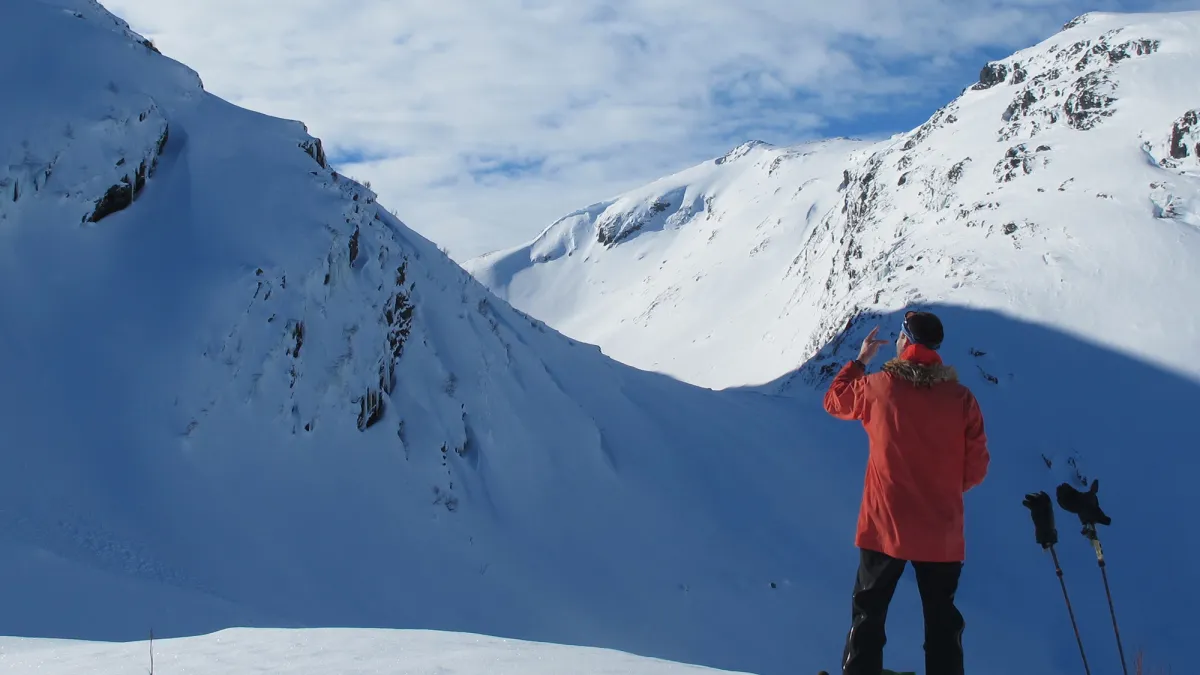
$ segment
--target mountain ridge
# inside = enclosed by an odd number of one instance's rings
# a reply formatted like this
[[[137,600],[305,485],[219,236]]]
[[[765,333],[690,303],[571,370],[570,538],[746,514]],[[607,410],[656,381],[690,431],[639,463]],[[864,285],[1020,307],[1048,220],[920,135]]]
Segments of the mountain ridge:
[[[858,312],[936,300],[1010,308],[1022,318],[1052,322],[1063,319],[1079,334],[1103,334],[1103,327],[1085,313],[1062,316],[1054,306],[1014,302],[1007,292],[1020,287],[1026,296],[1045,288],[1081,288],[1082,278],[1058,271],[1081,241],[1104,260],[1103,268],[1136,275],[1137,265],[1122,258],[1111,242],[1133,238],[1129,227],[1178,227],[1184,250],[1195,250],[1197,176],[1195,102],[1188,97],[1186,79],[1200,12],[1167,14],[1087,14],[1041,43],[985,65],[979,81],[916,128],[879,142],[825,140],[786,148],[738,146],[730,163],[711,160],[561,220],[530,243],[471,260],[464,266],[500,296],[575,338],[600,345],[619,360],[714,388],[766,382],[806,361]],[[1113,278],[1114,310],[1161,324],[1137,297],[1151,288],[1126,289]],[[1159,247],[1158,255],[1183,265],[1182,251],[1170,252],[1176,232],[1151,233],[1136,248]],[[1179,355],[1200,335],[1194,322],[1185,322],[1186,330],[1164,350]],[[998,265],[1040,278],[1001,289]],[[1110,344],[1163,364],[1162,354],[1119,339]],[[768,347],[762,359],[736,358],[720,366],[724,353],[746,353],[749,345]],[[1171,365],[1200,378],[1194,361],[1175,359]],[[1105,239],[1089,232],[1081,221],[1104,222]],[[1008,252],[992,243],[1005,237],[1013,244]]]

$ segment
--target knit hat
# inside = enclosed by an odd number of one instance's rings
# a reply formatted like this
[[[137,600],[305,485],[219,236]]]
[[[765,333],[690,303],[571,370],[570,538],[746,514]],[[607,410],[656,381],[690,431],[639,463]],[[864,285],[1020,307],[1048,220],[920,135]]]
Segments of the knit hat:
[[[904,316],[903,332],[911,342],[936,350],[940,347],[944,337],[944,331],[940,319],[935,315],[929,312],[911,311]]]

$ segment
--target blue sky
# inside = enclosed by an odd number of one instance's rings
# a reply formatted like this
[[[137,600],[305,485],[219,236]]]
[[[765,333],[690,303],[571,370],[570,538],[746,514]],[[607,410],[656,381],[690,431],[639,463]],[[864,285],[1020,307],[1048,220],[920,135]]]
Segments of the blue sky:
[[[108,0],[103,3],[171,56],[198,70],[208,90],[246,108],[307,123],[342,172],[367,182],[408,224],[461,260],[529,240],[561,215],[721,154],[750,138],[783,145],[829,136],[883,136],[913,128],[972,83],[985,63],[1041,41],[1082,12],[1200,9],[1200,0],[840,0],[832,2],[781,0],[509,0],[486,3],[469,0],[291,0],[285,10],[240,0]]]

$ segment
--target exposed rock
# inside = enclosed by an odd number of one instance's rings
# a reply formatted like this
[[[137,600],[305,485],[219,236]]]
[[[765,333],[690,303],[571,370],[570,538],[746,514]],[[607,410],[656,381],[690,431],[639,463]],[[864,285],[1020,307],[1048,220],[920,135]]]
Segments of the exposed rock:
[[[1063,25],[1060,31],[1065,31],[1084,24],[1090,20],[1090,13],[1086,13],[1079,16]]]
[[[323,168],[328,168],[326,157],[321,139],[317,138],[313,138],[298,145]],[[336,173],[333,179],[337,179]]]
[[[87,222],[95,223],[112,214],[127,208],[133,201],[134,189],[127,176],[119,183],[109,188],[106,192],[97,202],[94,211],[86,218]]]
[[[902,147],[902,151],[908,151],[913,149],[918,145],[926,140],[933,131],[940,127],[941,123],[951,109],[949,106],[935,112],[927,122],[920,126],[906,142]]]
[[[357,427],[360,431],[364,431],[372,426],[382,418],[384,405],[382,396],[378,390],[372,389],[368,389],[363,396],[359,399],[360,409],[357,419]]]
[[[164,151],[169,139],[169,134],[170,130],[169,125],[165,125],[159,139],[156,147],[158,156],[161,156]],[[157,161],[157,157],[155,157],[154,164],[156,167]],[[153,175],[152,171],[151,175]]]
[[[1191,110],[1186,113],[1177,121],[1173,125],[1169,143],[1169,156],[1174,159],[1185,159],[1189,154],[1189,148],[1186,139],[1190,138],[1196,141],[1195,150],[1195,156],[1200,157],[1200,110]]]
[[[972,87],[973,90],[984,90],[992,87],[1004,81],[1008,74],[1008,66],[1002,63],[989,63],[982,68],[979,78],[979,82]]]
[[[294,342],[293,346],[287,350],[287,354],[295,359],[299,357],[300,350],[303,344],[305,333],[305,326],[303,321],[291,322],[291,336]]]
[[[841,183],[837,189],[840,192],[846,189],[846,188],[852,180],[850,172],[848,169],[843,171],[843,179]]]
[[[163,128],[153,146],[139,162],[137,168],[132,175],[126,174],[120,178],[118,182],[107,189],[104,195],[98,199],[92,212],[84,216],[84,222],[96,223],[108,216],[127,208],[138,198],[144,189],[148,178],[153,176],[157,168],[159,156],[164,152],[169,138],[169,125],[163,121]],[[152,114],[158,111],[154,107],[139,114],[138,118],[139,122],[145,122]],[[129,165],[127,159],[122,157],[114,165],[119,168]],[[45,174],[49,178],[49,168]]]
[[[947,173],[947,178],[951,185],[956,184],[961,178],[965,170],[966,164],[972,161],[970,157],[968,157],[953,165]]]
[[[1008,106],[1002,115],[1002,119],[1007,122],[1012,120],[1018,113],[1027,113],[1032,106],[1039,101],[1039,97],[1032,90],[1027,88]]]
[[[349,242],[349,262],[351,266],[353,266],[358,256],[359,250],[360,229],[356,226],[355,230],[351,236]]]
[[[1087,130],[1094,127],[1105,118],[1114,114],[1110,106],[1118,100],[1111,94],[1115,93],[1116,85],[1103,73],[1091,73],[1077,80],[1063,107],[1068,124],[1072,127],[1081,130]]]
[[[1161,45],[1161,41],[1156,39],[1140,39],[1138,40],[1128,41],[1111,49],[1109,53],[1110,62],[1115,63],[1136,56],[1142,56],[1157,52]]]
[[[384,323],[387,327],[387,351],[381,362],[379,389],[390,394],[395,385],[394,370],[402,354],[411,329],[414,307],[410,299],[411,287],[405,288],[406,280],[407,260],[396,269],[396,290],[384,305]]]
[[[996,166],[994,170],[998,182],[1008,182],[1020,175],[1027,175],[1033,172],[1039,163],[1044,166],[1049,160],[1043,159],[1039,162],[1038,153],[1049,149],[1049,146],[1039,146],[1038,151],[1030,151],[1024,143],[1019,145],[1009,148],[1004,157]]]

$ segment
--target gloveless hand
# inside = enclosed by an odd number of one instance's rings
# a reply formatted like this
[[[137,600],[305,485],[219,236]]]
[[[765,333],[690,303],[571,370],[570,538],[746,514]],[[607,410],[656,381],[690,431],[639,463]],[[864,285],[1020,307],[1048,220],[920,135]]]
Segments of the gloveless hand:
[[[865,365],[869,364],[871,360],[875,357],[882,346],[888,344],[887,340],[875,339],[879,329],[877,325],[870,333],[863,342],[858,356],[858,360]]]

